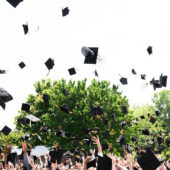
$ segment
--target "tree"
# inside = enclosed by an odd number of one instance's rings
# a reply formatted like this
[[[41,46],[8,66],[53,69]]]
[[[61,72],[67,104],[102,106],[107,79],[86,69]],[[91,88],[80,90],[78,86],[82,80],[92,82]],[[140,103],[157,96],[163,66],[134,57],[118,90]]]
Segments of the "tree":
[[[73,147],[73,145],[81,147],[86,150],[91,146],[88,142],[82,139],[87,139],[91,140],[90,136],[98,134],[101,140],[102,144],[107,143],[113,147],[116,154],[119,155],[122,150],[121,146],[116,141],[121,133],[125,138],[127,143],[130,143],[133,129],[130,125],[128,127],[127,124],[133,120],[132,112],[126,113],[126,108],[128,111],[129,105],[126,96],[122,96],[120,91],[118,91],[118,87],[114,88],[110,87],[110,83],[107,81],[96,81],[95,78],[87,88],[86,85],[87,80],[85,79],[76,83],[75,81],[70,81],[66,83],[65,79],[52,81],[49,79],[47,80],[42,80],[35,83],[35,90],[37,95],[30,94],[26,102],[31,104],[29,113],[22,110],[19,111],[19,115],[15,119],[21,118],[25,118],[26,115],[31,114],[39,118],[40,120],[30,126],[29,122],[21,126],[15,121],[16,125],[16,129],[21,131],[24,133],[28,133],[31,135],[31,139],[30,143],[34,146],[40,144],[48,146],[53,146],[56,142],[60,144],[61,147],[65,149],[69,149]],[[107,139],[105,138],[103,133],[108,131],[111,136]],[[48,99],[49,96],[49,102],[44,102],[43,97],[45,94]],[[42,138],[42,141],[37,140],[37,134]],[[122,122],[125,122],[126,127],[122,128]],[[95,128],[97,127],[101,130]],[[78,144],[75,142],[78,141]]]
[[[155,109],[159,111],[160,113],[160,121],[161,119],[163,123],[167,125],[168,130],[170,133],[170,90],[164,90],[158,93],[155,93],[153,98],[152,100],[155,105]]]

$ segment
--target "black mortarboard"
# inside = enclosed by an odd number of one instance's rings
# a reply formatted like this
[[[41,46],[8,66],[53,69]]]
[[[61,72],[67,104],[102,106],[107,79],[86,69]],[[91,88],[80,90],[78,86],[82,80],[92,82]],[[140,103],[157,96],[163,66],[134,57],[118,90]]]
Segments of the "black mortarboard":
[[[91,140],[91,139],[87,137],[88,138],[83,139],[83,143],[87,145],[90,145],[92,141]]]
[[[86,46],[82,47],[82,50],[81,48],[82,53],[85,57],[84,64],[96,64],[97,63],[98,49],[97,47],[84,47]]]
[[[117,87],[114,83],[112,87],[114,89],[114,91]]]
[[[163,142],[163,138],[161,137],[157,137],[157,141],[159,145]]]
[[[62,10],[62,15],[63,17],[69,14],[69,10],[70,11],[68,7],[67,7],[63,9]]]
[[[72,75],[76,74],[76,72],[75,68],[71,68],[69,69],[68,70],[69,74]]]
[[[103,132],[102,135],[104,139],[106,139],[110,138],[110,134],[109,131],[105,131],[107,132]]]
[[[0,74],[5,74],[6,72],[6,70],[0,70]]]
[[[156,119],[152,117],[151,116],[150,122],[153,124],[156,122]]]
[[[26,120],[23,118],[19,118],[18,117],[17,122],[19,126],[26,124]]]
[[[66,96],[70,94],[69,93],[66,89],[62,89],[62,93]]]
[[[120,82],[124,85],[128,84],[127,78],[121,77]]]
[[[157,88],[161,88],[163,86],[161,85],[159,80],[155,80],[154,77],[150,82],[151,86],[152,84],[155,91],[156,89]]]
[[[111,170],[112,168],[112,159],[105,155],[102,156],[104,157],[98,156],[98,161],[97,170]]]
[[[122,112],[123,113],[125,114],[128,113],[128,111],[126,105],[123,105],[121,106]]]
[[[87,169],[91,167],[96,167],[96,159],[93,160],[87,163]]]
[[[95,72],[95,76],[98,77],[98,73],[96,69]]]
[[[135,74],[133,75],[137,74],[135,70],[133,68],[132,70],[132,74]]]
[[[132,136],[132,142],[137,142],[137,137],[136,136]]]
[[[27,135],[23,135],[22,138],[23,141],[27,141],[30,140],[30,134],[25,134]]]
[[[22,27],[23,25],[24,34],[27,34],[29,31],[29,29],[27,24],[23,24]]]
[[[160,78],[160,82],[161,86],[166,87],[167,83],[167,76],[163,76],[163,74],[161,74]]]
[[[70,109],[68,105],[67,104],[63,104],[65,105],[61,106],[60,110],[61,108],[61,112],[62,111],[66,113],[69,113],[70,111]]]
[[[145,74],[141,74],[141,79],[144,80],[145,80],[146,76]]]
[[[102,144],[102,150],[104,151],[108,149],[109,147],[107,143],[103,143],[105,144]]]
[[[30,110],[30,104],[28,103],[22,103],[22,105],[21,110],[27,112],[31,111]]]
[[[24,62],[21,62],[18,64],[21,69],[22,69],[26,66]]]
[[[13,153],[9,153],[7,157],[7,163],[9,160],[12,164],[13,162],[13,165],[15,165],[17,156],[17,153],[15,152]]]
[[[121,126],[123,129],[126,128],[127,123],[124,121],[122,121],[121,124]]]
[[[5,103],[10,101],[14,99],[13,98],[7,91],[2,88],[0,88],[0,105],[5,111],[6,104]]]
[[[147,49],[147,51],[149,55],[152,54],[152,46],[149,46]]]
[[[170,143],[170,138],[167,138],[166,140],[166,144],[169,145]]]
[[[1,131],[4,135],[8,136],[11,131],[11,130],[8,126],[4,126],[2,130]]]
[[[145,135],[149,135],[149,130],[148,129],[144,129],[143,131],[142,129],[142,133]]]
[[[24,0],[7,0],[15,9],[19,4],[19,3],[23,1]]]
[[[45,64],[49,71],[50,70],[54,68],[52,67],[56,64],[54,64],[54,60],[50,58],[45,62]]]
[[[154,170],[159,166],[161,165],[159,161],[152,151],[151,150],[150,148],[147,148],[145,153],[139,158],[137,160],[138,163],[142,169],[143,170]]]
[[[160,112],[158,110],[156,111],[155,112],[156,116],[160,116]]]
[[[145,116],[141,115],[143,116],[140,116],[141,119],[145,119]]]
[[[47,94],[43,94],[43,101],[45,105],[49,105],[49,96]]]

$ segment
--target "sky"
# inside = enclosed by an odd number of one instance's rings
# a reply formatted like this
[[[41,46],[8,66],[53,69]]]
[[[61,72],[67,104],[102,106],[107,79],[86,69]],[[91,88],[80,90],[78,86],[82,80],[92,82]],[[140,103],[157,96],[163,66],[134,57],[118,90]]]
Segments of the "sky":
[[[119,85],[119,91],[128,97],[130,105],[134,105],[151,104],[151,99],[155,91],[151,85],[146,86],[145,83],[148,83],[154,76],[157,80],[161,74],[170,75],[169,63],[170,49],[170,19],[169,0],[144,0],[140,1],[134,0],[25,0],[18,5],[17,8],[13,8],[6,0],[0,0],[0,69],[8,70],[7,74],[0,74],[0,87],[3,88],[13,96],[13,100],[7,103],[5,111],[0,107],[0,130],[5,125],[14,128],[14,118],[18,113],[21,108],[21,104],[25,102],[29,94],[35,94],[34,83],[39,80],[49,78],[53,80],[63,78],[67,80],[80,80],[87,78],[89,84],[94,77],[95,79],[94,70],[96,69],[99,75],[96,80],[107,80],[114,84]],[[80,51],[83,46],[99,48],[99,56],[103,59],[95,65],[84,64],[84,57]],[[44,64],[48,58],[53,58],[55,62],[54,67],[46,77],[48,70]],[[69,6],[70,11],[69,15],[62,17],[61,9]],[[68,68],[76,67],[77,75],[69,76]],[[128,85],[122,85],[120,82],[120,75],[128,78]],[[28,23],[29,29],[29,33],[24,35],[22,24]],[[149,45],[153,47],[153,54],[149,56],[146,50]],[[23,70],[18,65],[22,61],[27,65]],[[170,89],[170,84],[168,79],[167,88],[157,89],[156,92],[165,89]],[[146,80],[141,80],[140,74],[146,74]],[[131,70],[134,68],[138,75],[132,75]]]

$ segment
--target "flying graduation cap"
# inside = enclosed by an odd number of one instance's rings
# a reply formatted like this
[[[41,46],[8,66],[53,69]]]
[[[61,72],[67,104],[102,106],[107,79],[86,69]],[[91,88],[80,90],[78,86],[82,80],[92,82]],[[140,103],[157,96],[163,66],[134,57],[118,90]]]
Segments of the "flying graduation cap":
[[[132,70],[132,74],[136,75],[137,74],[135,70],[133,68]]]
[[[74,67],[69,69],[68,70],[69,74],[72,75],[76,74],[76,71]]]
[[[127,78],[121,77],[120,81],[123,85],[127,85],[128,83]]]
[[[152,53],[152,46],[149,46],[147,49],[148,54],[151,55]]]
[[[5,70],[0,70],[0,74],[4,74],[8,71]]]
[[[28,24],[23,24],[22,27],[23,25],[23,29],[25,36],[28,32],[29,34],[29,31]]]
[[[11,131],[11,130],[8,126],[4,126],[2,130],[0,131],[6,136],[8,136]]]
[[[53,70],[53,68],[55,64],[53,59],[49,58],[44,64],[45,64],[49,71],[47,74],[47,76],[52,68]]]
[[[24,62],[23,61],[18,64],[21,69],[22,69],[26,66]]]
[[[15,9],[19,4],[19,3],[23,1],[24,0],[7,0]]]
[[[14,99],[13,98],[7,91],[2,88],[0,88],[0,105],[5,111],[6,104],[5,103],[10,101]]]
[[[163,74],[161,74],[160,78],[160,82],[161,86],[166,87],[167,83],[167,79],[168,77],[167,76],[163,76]]]
[[[84,64],[96,64],[97,62],[98,52],[98,48],[96,47],[87,47],[85,46],[81,48],[81,50],[82,54],[85,56]]]
[[[67,7],[63,9],[62,10],[62,15],[63,17],[69,14],[69,10],[70,11],[68,7]]]

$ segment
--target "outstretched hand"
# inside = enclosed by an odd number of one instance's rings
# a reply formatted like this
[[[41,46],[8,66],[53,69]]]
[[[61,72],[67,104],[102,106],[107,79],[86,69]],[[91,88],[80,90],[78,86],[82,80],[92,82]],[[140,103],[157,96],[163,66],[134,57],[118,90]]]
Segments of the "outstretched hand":
[[[27,155],[27,144],[24,140],[24,142],[22,142],[22,149],[25,155],[26,153]]]
[[[95,143],[93,144],[100,145],[100,140],[97,134],[97,137],[92,137],[92,141]]]

